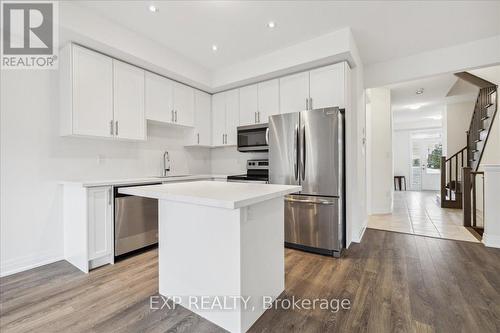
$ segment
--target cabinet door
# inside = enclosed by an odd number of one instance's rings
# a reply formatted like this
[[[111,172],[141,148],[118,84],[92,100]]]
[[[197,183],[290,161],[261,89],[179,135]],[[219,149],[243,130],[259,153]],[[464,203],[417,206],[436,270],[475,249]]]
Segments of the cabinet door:
[[[113,245],[112,247],[113,237],[112,233],[113,227],[112,200],[112,191],[111,187],[97,187],[95,188],[89,188],[87,192],[87,205],[88,227],[88,238],[89,260],[92,260],[113,255]]]
[[[258,104],[258,87],[256,83],[255,85],[247,86],[239,89],[239,95],[240,93],[239,102],[239,123],[241,126],[248,125],[256,124],[258,122],[257,118]]]
[[[287,113],[303,111],[307,109],[307,100],[309,96],[309,72],[304,72],[281,78],[279,83],[280,91],[280,113]]]
[[[226,124],[225,95],[225,93],[220,93],[212,95],[212,145],[219,146],[224,144],[224,139]]]
[[[345,68],[344,70],[345,62],[340,63],[310,71],[310,93],[312,108],[316,109],[328,107],[338,107],[343,108],[345,107],[344,74]]]
[[[211,96],[208,94],[201,91],[195,90],[195,131],[194,144],[206,146],[210,146],[211,142]]]
[[[194,126],[194,89],[188,86],[178,83],[174,83],[174,122],[181,125],[188,126]]]
[[[146,119],[168,123],[173,122],[173,82],[170,80],[161,76],[146,71],[145,78],[145,107]]]
[[[113,119],[113,64],[112,59],[99,53],[77,46],[73,46],[73,90],[73,112],[72,116],[73,134],[106,137],[112,137],[111,126]]]
[[[226,145],[237,145],[237,128],[239,125],[239,89],[236,89],[225,92],[226,98],[226,132],[225,130],[226,136]]]
[[[267,81],[258,84],[258,117],[257,119],[259,123],[268,123],[268,117],[280,113],[279,106],[279,79]]]
[[[144,71],[134,66],[115,60],[114,61],[114,111],[115,129],[114,127],[115,136],[119,138],[141,140],[145,140],[145,126],[144,97]]]

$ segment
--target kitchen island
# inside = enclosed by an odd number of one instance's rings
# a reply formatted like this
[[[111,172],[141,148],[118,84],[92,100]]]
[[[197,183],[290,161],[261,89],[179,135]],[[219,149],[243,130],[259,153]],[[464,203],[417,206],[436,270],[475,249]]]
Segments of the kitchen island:
[[[120,189],[120,193],[159,199],[159,293],[164,296],[231,332],[245,332],[266,310],[265,305],[268,304],[284,291],[284,196],[301,190],[300,186],[199,181],[193,182],[134,187]]]

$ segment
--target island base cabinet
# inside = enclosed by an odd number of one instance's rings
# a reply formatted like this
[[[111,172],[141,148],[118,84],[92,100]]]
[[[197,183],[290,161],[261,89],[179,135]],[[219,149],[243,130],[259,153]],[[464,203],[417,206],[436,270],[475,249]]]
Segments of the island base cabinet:
[[[72,264],[83,272],[87,273],[91,269],[114,262],[113,239],[113,214],[112,187],[110,186],[87,188],[73,184],[63,184],[63,213],[64,235],[64,254],[65,260]]]
[[[195,206],[185,203],[160,200],[159,206],[159,293],[210,321],[231,332],[246,332],[251,326],[266,310],[265,305],[270,305],[284,290],[284,213],[283,198],[276,198],[238,209],[226,209],[203,206]]]

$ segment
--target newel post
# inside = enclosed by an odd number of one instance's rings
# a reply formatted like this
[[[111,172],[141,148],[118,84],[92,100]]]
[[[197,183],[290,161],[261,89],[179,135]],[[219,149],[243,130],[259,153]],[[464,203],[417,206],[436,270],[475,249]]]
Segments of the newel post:
[[[468,167],[463,167],[463,171],[462,175],[463,185],[462,195],[463,201],[463,224],[466,228],[471,226],[471,191],[472,187],[471,178],[471,174],[472,168]]]
[[[440,187],[441,193],[441,207],[444,208],[444,202],[446,198],[446,158],[445,156],[441,156],[441,162],[440,166],[441,172],[441,189]]]

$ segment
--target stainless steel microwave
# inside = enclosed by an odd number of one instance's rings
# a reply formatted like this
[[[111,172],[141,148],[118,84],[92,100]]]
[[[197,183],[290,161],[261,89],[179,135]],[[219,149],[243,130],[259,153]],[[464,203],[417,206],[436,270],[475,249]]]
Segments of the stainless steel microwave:
[[[237,147],[238,151],[243,152],[251,152],[268,151],[268,139],[269,132],[267,123],[263,124],[258,124],[254,125],[242,126],[237,127]]]

